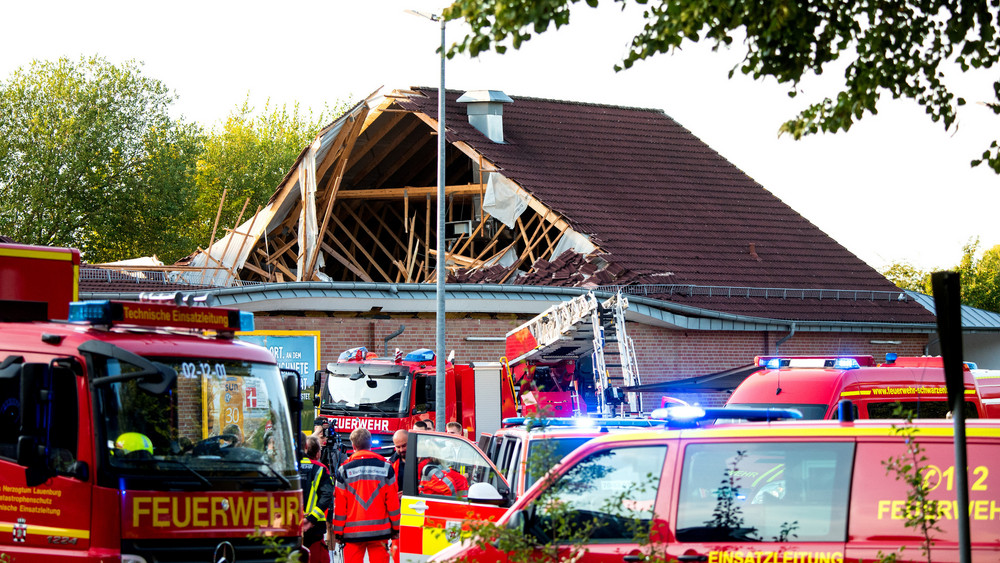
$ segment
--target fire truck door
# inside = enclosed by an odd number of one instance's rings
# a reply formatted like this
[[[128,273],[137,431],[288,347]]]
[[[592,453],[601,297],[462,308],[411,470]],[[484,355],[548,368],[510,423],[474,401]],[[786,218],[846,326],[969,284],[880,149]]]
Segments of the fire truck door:
[[[677,497],[676,542],[667,546],[667,558],[704,557],[707,562],[724,558],[747,561],[848,561],[844,554],[854,444],[847,440],[802,440],[782,442],[741,441],[692,443],[685,447]]]
[[[402,487],[399,550],[400,562],[422,562],[432,555],[458,541],[468,529],[468,522],[478,520],[494,521],[501,516],[510,502],[510,490],[507,483],[494,466],[477,446],[463,437],[432,432],[410,432],[406,459],[401,477]]]
[[[88,481],[91,468],[88,437],[91,432],[79,398],[84,395],[85,382],[63,359],[47,363],[3,363],[0,375],[0,402],[3,408],[4,427],[10,431],[0,433],[0,480],[3,484],[4,502],[0,502],[0,553],[9,553],[11,561],[19,560],[18,553],[44,554],[49,557],[86,553],[91,542],[91,487]],[[30,449],[31,456],[17,455],[18,440],[32,440],[36,446]]]

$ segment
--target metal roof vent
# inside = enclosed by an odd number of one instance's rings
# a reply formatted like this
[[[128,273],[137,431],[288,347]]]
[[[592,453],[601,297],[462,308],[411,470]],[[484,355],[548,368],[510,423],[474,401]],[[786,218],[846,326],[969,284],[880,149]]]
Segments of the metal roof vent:
[[[467,112],[470,124],[495,143],[504,143],[502,118],[503,114],[503,103],[513,103],[513,100],[503,92],[498,90],[476,90],[466,92],[456,101],[467,104]]]

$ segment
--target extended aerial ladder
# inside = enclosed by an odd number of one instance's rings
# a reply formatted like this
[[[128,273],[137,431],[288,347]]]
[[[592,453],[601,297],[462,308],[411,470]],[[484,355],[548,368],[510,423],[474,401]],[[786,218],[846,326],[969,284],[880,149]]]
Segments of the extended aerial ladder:
[[[623,397],[617,381],[626,386],[639,385],[639,378],[633,344],[625,329],[625,310],[628,306],[627,300],[619,293],[601,303],[589,292],[553,306],[507,334],[506,357],[509,361],[508,377],[513,381],[513,374],[523,372],[527,363],[536,366],[554,365],[566,360],[577,361],[590,356],[593,364],[593,396],[597,413],[601,416],[614,416],[618,405],[634,414],[641,412],[640,396],[635,392]],[[574,386],[571,392],[574,416],[584,414],[586,397],[579,396],[586,390]],[[619,362],[608,364],[606,357],[618,357]],[[609,368],[618,368],[617,372],[609,372]]]

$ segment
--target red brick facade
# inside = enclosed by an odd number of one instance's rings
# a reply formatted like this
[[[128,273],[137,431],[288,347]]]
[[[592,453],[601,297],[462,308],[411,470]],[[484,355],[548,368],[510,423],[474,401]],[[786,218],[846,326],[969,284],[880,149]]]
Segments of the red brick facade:
[[[755,355],[773,354],[776,342],[786,336],[787,332],[755,332],[674,330],[631,322],[627,328],[635,346],[639,370],[643,383],[653,383],[704,375],[752,363]],[[398,347],[405,352],[420,348],[434,349],[436,328],[433,313],[378,319],[344,314],[299,316],[267,316],[257,313],[255,326],[260,330],[308,330],[321,332],[321,364],[335,360],[341,351],[362,345],[379,354],[383,352],[383,339],[405,325],[404,333],[389,342],[389,353]],[[780,353],[792,355],[845,354],[870,354],[881,360],[888,351],[904,355],[921,355],[929,337],[926,333],[896,334],[834,332],[807,332],[800,330],[780,346]],[[508,331],[528,320],[531,316],[473,314],[467,315],[449,314],[446,323],[446,351],[455,351],[456,362],[497,361],[504,353],[504,341],[469,341],[467,337],[504,337]],[[707,405],[721,405],[726,399],[722,394],[678,395],[682,399]],[[645,411],[658,405],[658,397],[648,393],[644,400]]]

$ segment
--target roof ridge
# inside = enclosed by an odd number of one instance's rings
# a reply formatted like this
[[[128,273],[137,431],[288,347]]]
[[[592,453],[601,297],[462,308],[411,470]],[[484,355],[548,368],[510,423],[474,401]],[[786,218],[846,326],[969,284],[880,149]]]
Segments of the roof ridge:
[[[552,102],[590,107],[602,107],[656,113],[666,115],[665,110],[658,108],[648,108],[636,106],[627,106],[604,103],[592,102],[586,102],[560,99],[518,95],[514,95],[505,91],[503,92],[516,101],[519,99],[522,100],[548,102]],[[428,86],[414,86],[410,89],[420,91],[429,90],[438,91],[438,87]],[[470,90],[460,89],[454,89],[446,88],[446,93],[452,93],[461,94]]]

